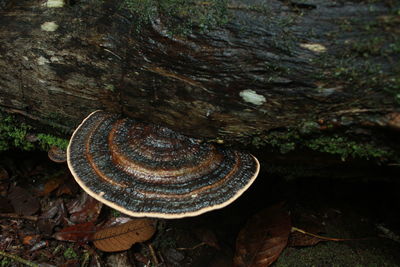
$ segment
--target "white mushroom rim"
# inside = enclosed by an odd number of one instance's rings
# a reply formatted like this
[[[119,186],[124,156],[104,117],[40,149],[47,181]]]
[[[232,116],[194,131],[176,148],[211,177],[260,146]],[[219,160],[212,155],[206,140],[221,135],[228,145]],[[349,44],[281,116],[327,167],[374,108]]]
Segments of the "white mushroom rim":
[[[104,198],[104,192],[96,193],[85,184],[76,172],[71,161],[71,142],[70,142],[67,149],[67,162],[70,170],[73,176],[77,182],[82,188],[86,192],[92,197],[101,202],[116,210],[128,215],[135,217],[151,217],[155,218],[176,219],[180,218],[196,216],[213,210],[220,209],[228,205],[234,201],[242,195],[251,185],[255,180],[259,173],[260,167],[259,162],[254,156],[250,155],[254,160],[255,165],[255,169],[252,173],[253,175],[248,179],[246,184],[239,189],[225,202],[209,206],[204,207],[197,210],[180,213],[171,213],[149,212],[139,212],[130,210],[123,206],[115,203],[111,201]],[[82,122],[77,128],[72,135],[71,140],[73,140],[76,134],[84,123],[90,116],[98,111],[92,113],[85,119]],[[191,198],[195,198],[198,196],[194,193]]]

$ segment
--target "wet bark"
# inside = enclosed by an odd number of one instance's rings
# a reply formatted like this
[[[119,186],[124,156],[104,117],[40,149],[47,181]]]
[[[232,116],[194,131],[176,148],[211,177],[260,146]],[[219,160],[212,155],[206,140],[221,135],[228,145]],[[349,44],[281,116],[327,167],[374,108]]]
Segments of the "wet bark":
[[[136,31],[135,20],[127,11],[118,7],[118,1],[75,1],[60,8],[50,8],[42,1],[14,1],[0,0],[0,105],[4,111],[21,114],[42,125],[50,125],[69,132],[89,113],[98,109],[120,112],[145,121],[162,124],[196,137],[232,141],[251,142],[260,134],[267,135],[270,130],[293,128],[303,130],[310,127],[316,132],[333,128],[400,128],[399,109],[396,99],[396,92],[386,90],[387,82],[395,75],[398,56],[386,46],[394,28],[392,22],[398,20],[398,15],[392,15],[393,2],[378,2],[314,0],[310,1],[236,1],[229,4],[230,19],[228,23],[205,33],[194,29],[190,36],[170,35],[162,19],[158,19]],[[385,43],[379,45],[378,51],[370,49],[363,54],[355,45],[363,42],[376,33],[380,34]],[[376,21],[372,33],[361,26]],[[267,3],[267,9],[251,8],[258,3]],[[379,69],[375,72],[366,64],[379,65]],[[375,76],[376,85],[368,79]]]

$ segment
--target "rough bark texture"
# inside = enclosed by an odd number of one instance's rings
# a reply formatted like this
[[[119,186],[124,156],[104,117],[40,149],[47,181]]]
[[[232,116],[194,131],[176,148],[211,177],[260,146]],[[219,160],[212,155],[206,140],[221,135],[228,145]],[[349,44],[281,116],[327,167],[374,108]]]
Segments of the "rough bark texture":
[[[400,45],[398,3],[387,1],[335,1],[328,0],[272,1],[243,0],[229,3],[227,7],[230,15],[228,23],[204,33],[195,27],[190,35],[169,35],[163,19],[155,19],[137,31],[135,15],[122,8],[119,1],[73,1],[61,8],[51,8],[42,1],[0,1],[0,104],[4,111],[21,114],[43,125],[51,125],[68,133],[89,113],[98,109],[120,112],[145,121],[162,124],[195,137],[257,145],[297,142],[301,140],[297,135],[318,135],[327,133],[337,139],[339,134],[350,140],[364,138],[366,142],[378,141],[378,146],[390,147],[398,142],[396,132],[400,127],[398,99],[400,95],[399,58]],[[59,27],[55,30],[47,22],[52,22]],[[271,139],[277,131],[279,137]]]

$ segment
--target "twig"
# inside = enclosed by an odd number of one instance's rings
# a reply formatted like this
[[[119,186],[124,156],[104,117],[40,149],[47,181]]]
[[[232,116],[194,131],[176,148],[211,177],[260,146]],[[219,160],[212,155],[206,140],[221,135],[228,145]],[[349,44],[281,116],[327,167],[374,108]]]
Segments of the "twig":
[[[363,109],[355,108],[353,109],[337,111],[332,113],[339,115],[348,114],[359,113],[376,112],[383,112],[394,111],[394,109],[386,109],[388,108],[382,109]]]
[[[189,248],[175,248],[178,250],[193,250],[198,248],[199,247],[203,246],[204,245],[208,245],[204,242],[202,242],[198,244],[193,247]]]
[[[39,267],[39,265],[35,263],[24,259],[18,256],[11,254],[5,252],[0,250],[0,255],[6,257],[7,257],[13,260],[26,265],[28,266],[35,267]]]
[[[150,251],[151,257],[152,255],[153,262],[155,266],[158,266],[159,262],[157,258],[156,254],[152,245],[150,244],[148,244],[148,247]]]
[[[306,235],[312,236],[318,238],[322,240],[331,241],[339,242],[344,241],[350,241],[363,240],[367,240],[372,238],[364,238],[350,239],[336,238],[326,237],[319,235],[307,232],[301,229],[292,226],[291,232],[292,230],[292,232],[296,231]]]
[[[39,217],[35,216],[21,215],[13,213],[0,213],[0,218],[18,219],[20,219],[33,221],[37,221]]]

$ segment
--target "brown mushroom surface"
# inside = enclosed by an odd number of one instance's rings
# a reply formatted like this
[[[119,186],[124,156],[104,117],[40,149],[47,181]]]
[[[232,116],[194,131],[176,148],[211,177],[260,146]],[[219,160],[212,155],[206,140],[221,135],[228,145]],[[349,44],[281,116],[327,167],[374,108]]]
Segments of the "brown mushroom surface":
[[[58,163],[63,163],[67,161],[66,151],[56,146],[52,146],[48,152],[48,156],[51,161]]]
[[[210,144],[202,144],[196,139],[185,136],[165,127],[140,122],[114,114],[101,111],[95,111],[88,116],[74,132],[67,150],[68,166],[79,185],[91,196],[111,207],[131,216],[141,217],[178,218],[198,215],[208,211],[224,207],[235,200],[250,186],[257,176],[259,171],[259,164],[256,158],[250,154],[234,150],[226,149]]]

